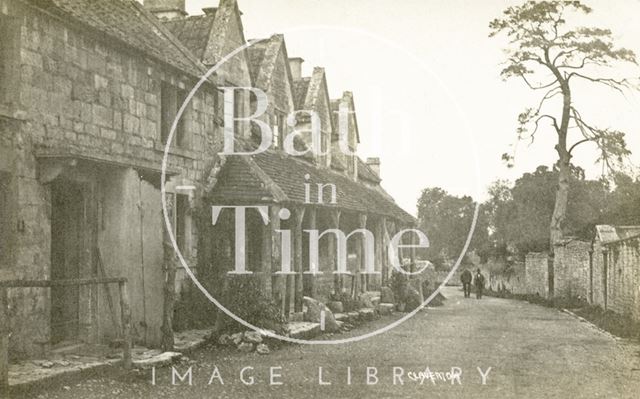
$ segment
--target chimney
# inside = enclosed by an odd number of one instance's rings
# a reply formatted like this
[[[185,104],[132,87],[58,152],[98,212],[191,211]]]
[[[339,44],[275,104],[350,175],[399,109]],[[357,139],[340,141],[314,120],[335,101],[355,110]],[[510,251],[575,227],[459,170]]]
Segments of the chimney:
[[[373,172],[379,177],[380,177],[380,167],[381,161],[380,163],[380,158],[376,157],[372,157],[374,158],[367,158],[366,163]]]
[[[215,7],[209,7],[205,8],[202,8],[202,12],[203,11],[205,15],[210,16],[215,15],[217,11],[217,8]]]
[[[299,57],[294,57],[296,58],[289,58],[289,63],[292,75],[293,80],[300,80],[302,77],[302,64],[305,60]]]
[[[144,6],[159,18],[164,19],[172,19],[179,18],[183,17],[187,15],[185,5],[185,0],[144,0]]]

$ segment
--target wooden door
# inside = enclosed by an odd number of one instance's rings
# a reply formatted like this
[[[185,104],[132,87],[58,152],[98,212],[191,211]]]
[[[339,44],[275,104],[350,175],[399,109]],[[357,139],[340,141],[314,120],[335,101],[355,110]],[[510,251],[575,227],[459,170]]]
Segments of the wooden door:
[[[51,202],[51,280],[58,280],[76,279],[80,278],[86,240],[85,231],[85,209],[84,192],[81,185],[67,181],[59,181],[52,184]],[[55,344],[64,341],[77,341],[79,332],[79,288],[72,286],[51,288],[51,343]]]

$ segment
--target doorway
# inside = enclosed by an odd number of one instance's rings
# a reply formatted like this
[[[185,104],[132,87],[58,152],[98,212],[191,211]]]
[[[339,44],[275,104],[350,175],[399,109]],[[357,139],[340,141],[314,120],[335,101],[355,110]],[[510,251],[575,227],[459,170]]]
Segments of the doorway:
[[[85,197],[83,187],[78,183],[62,180],[53,183],[51,189],[51,280],[60,280],[79,279],[81,275],[81,266],[84,257],[85,229],[86,216],[85,209]],[[65,286],[51,288],[51,343],[55,345],[60,343],[77,341],[79,333],[79,321],[80,291],[78,286]]]

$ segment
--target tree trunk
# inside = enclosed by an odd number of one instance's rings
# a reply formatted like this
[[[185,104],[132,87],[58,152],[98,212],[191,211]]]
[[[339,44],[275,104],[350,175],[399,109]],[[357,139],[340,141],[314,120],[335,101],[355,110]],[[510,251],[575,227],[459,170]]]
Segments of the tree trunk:
[[[564,235],[563,230],[564,222],[566,218],[569,191],[570,163],[568,157],[565,157],[568,159],[560,160],[558,164],[559,174],[558,185],[556,193],[555,204],[550,227],[550,238],[551,250],[553,251],[555,245],[561,241]]]
[[[550,251],[554,251],[555,247],[562,239],[564,235],[564,223],[566,218],[569,190],[569,182],[571,170],[570,165],[571,155],[567,149],[567,137],[570,119],[571,107],[571,93],[568,81],[562,78],[561,73],[555,68],[551,68],[559,82],[563,97],[563,108],[560,126],[556,126],[558,137],[558,142],[556,146],[556,150],[559,156],[557,166],[559,175],[555,203],[550,226]]]

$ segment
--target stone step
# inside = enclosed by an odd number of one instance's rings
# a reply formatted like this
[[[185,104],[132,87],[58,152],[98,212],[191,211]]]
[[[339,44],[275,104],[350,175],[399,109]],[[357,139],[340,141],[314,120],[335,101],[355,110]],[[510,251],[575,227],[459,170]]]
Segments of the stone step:
[[[380,303],[377,307],[379,314],[383,315],[387,315],[392,314],[395,310],[395,305],[391,303]]]
[[[291,322],[287,324],[287,329],[289,332],[289,337],[297,339],[309,339],[314,337],[320,334],[321,332],[319,323],[305,322]]]
[[[349,319],[349,315],[346,313],[334,313],[334,317],[336,320],[337,321],[342,321],[342,322],[350,320]]]

